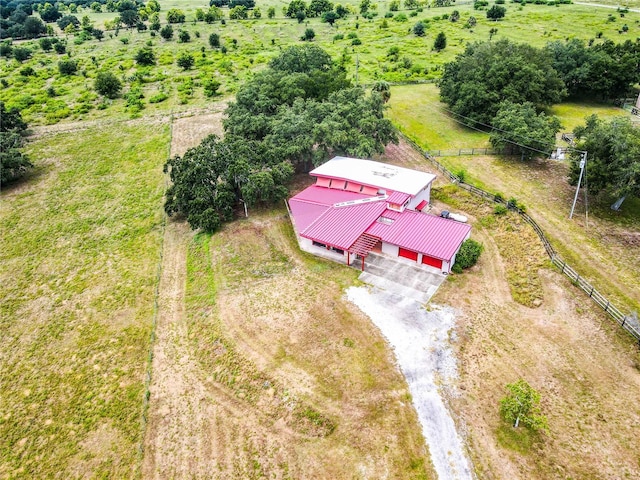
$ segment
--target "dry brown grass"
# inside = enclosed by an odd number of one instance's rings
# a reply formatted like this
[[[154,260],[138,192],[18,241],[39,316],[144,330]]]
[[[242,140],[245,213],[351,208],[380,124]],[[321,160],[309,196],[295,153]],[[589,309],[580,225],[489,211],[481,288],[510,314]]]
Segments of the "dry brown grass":
[[[441,181],[435,195],[449,207],[467,214],[474,226],[472,237],[482,242],[485,248],[478,264],[465,274],[449,277],[431,301],[453,305],[461,313],[458,325],[461,396],[450,399],[457,423],[465,431],[477,474],[482,479],[635,478],[640,477],[640,441],[635,433],[640,423],[640,407],[637,402],[640,385],[640,354],[628,336],[580,291],[548,264],[548,259],[533,230],[515,215],[494,216],[493,206]],[[522,429],[516,430],[499,419],[498,402],[505,394],[505,385],[523,377],[542,394],[542,411],[549,417],[549,434],[535,435]],[[386,149],[392,162],[436,172],[406,145]]]
[[[343,297],[343,287],[354,282],[357,272],[339,265],[312,258],[298,250],[288,218],[282,210],[275,213],[251,213],[250,219],[235,222],[213,237],[197,237],[189,249],[187,291],[187,314],[190,318],[189,341],[206,383],[217,405],[234,411],[234,415],[218,415],[214,420],[218,438],[233,437],[233,441],[217,443],[213,453],[220,478],[247,478],[249,470],[274,478],[352,478],[354,474],[364,478],[432,478],[433,474],[407,387],[383,338],[365,317]]]

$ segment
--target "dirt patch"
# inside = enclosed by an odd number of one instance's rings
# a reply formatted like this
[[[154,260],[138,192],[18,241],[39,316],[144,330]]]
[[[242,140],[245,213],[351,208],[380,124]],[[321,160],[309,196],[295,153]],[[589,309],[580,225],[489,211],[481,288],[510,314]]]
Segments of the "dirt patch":
[[[179,155],[183,155],[188,149],[198,145],[204,138],[211,134],[217,134],[221,139],[223,135],[222,120],[224,111],[226,107],[226,103],[220,103],[211,108],[216,110],[210,114],[187,116],[175,120],[172,126],[172,135],[171,156]]]

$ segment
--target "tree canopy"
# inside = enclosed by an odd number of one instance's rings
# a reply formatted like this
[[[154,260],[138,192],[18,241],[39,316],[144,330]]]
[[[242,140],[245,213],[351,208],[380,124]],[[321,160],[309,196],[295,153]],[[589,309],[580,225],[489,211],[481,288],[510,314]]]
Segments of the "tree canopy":
[[[449,105],[453,112],[468,119],[489,125],[495,116],[502,101],[509,101],[515,103],[531,102],[537,107],[547,106],[559,102],[565,94],[564,84],[558,74],[552,67],[551,57],[545,52],[529,45],[514,43],[507,40],[500,40],[496,42],[480,42],[469,45],[463,54],[457,56],[453,62],[446,64],[440,84],[440,92],[442,100]]]
[[[500,412],[503,418],[517,427],[521,424],[534,431],[541,430],[547,430],[547,419],[540,411],[539,405],[540,399],[539,393],[534,389],[524,380],[521,379],[514,383],[506,385],[507,395],[500,402]]]
[[[577,142],[576,149],[588,152],[586,174],[587,188],[590,193],[615,196],[617,198],[629,195],[640,197],[640,130],[633,125],[628,117],[617,117],[607,121],[600,119],[595,115],[586,118],[586,124],[575,128],[574,132]],[[580,170],[580,153],[574,153],[571,160],[570,181],[573,185],[577,184]]]
[[[16,109],[6,110],[4,102],[0,101],[0,186],[3,186],[16,180],[23,176],[33,165],[29,159],[22,151],[24,140],[21,134],[26,130],[27,125],[23,120],[20,112]]]
[[[569,95],[579,96],[599,97],[603,100],[622,96],[632,89],[633,85],[640,81],[640,41],[632,42],[628,40],[620,44],[616,44],[610,40],[589,47],[580,39],[571,39],[565,42],[556,41],[548,44],[545,49],[551,55],[553,68],[557,71],[565,84]]]
[[[539,156],[541,152],[551,152],[555,144],[555,137],[561,126],[560,122],[556,116],[547,117],[544,112],[537,113],[534,105],[528,102],[521,104],[515,104],[506,100],[500,105],[497,113],[492,122],[493,128],[490,135],[490,143],[497,148],[505,148],[511,153],[520,153],[523,159],[530,159],[535,156]]]
[[[385,144],[398,141],[393,125],[383,116],[385,92],[366,93],[361,87],[351,87],[343,70],[335,65],[328,54],[314,44],[287,48],[265,69],[239,88],[235,101],[229,105],[224,123],[225,139],[209,136],[200,146],[190,150],[183,156],[170,159],[165,166],[173,183],[167,193],[165,208],[169,215],[183,213],[193,228],[213,231],[230,218],[240,199],[248,205],[266,204],[282,200],[289,193],[286,187],[295,170],[306,171],[338,154],[366,157],[383,151]]]

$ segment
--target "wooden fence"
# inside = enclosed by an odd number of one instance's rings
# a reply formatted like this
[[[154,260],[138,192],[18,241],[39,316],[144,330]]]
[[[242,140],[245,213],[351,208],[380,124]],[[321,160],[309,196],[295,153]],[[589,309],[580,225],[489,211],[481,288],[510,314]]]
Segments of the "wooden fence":
[[[423,150],[414,142],[406,137],[403,138],[412,145],[442,173],[453,183],[474,194],[488,200],[505,205],[509,209],[518,213],[522,219],[532,227],[540,239],[553,264],[577,286],[581,289],[614,320],[640,343],[640,327],[631,315],[624,314],[592,285],[578,274],[575,270],[560,257],[548,240],[540,226],[524,211],[511,202],[505,200],[501,195],[497,195],[466,183],[443,166],[435,157],[434,152],[427,152]],[[475,151],[484,149],[460,149],[460,151]]]

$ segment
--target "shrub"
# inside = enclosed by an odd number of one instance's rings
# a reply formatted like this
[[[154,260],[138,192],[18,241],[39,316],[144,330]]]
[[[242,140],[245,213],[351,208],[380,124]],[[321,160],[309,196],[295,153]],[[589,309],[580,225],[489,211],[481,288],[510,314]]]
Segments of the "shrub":
[[[160,33],[161,37],[166,40],[170,40],[173,36],[173,28],[169,25],[164,26],[166,27],[161,28]]]
[[[220,47],[220,36],[216,33],[211,33],[209,37],[209,43],[212,48],[216,48]]]
[[[46,37],[39,40],[39,44],[41,49],[46,52],[50,51],[53,47],[53,45],[51,39],[47,37]]]
[[[342,34],[337,34],[333,37],[333,41],[338,41],[344,39],[344,35]]]
[[[188,70],[194,65],[195,61],[194,57],[191,54],[184,52],[182,53],[181,53],[177,60],[177,65],[185,70]]]
[[[19,73],[23,76],[35,76],[35,71],[31,66],[27,66],[27,67],[22,68]]]
[[[399,13],[393,17],[394,20],[398,22],[407,22],[408,20],[408,19],[407,15],[403,13]]]
[[[58,69],[61,75],[72,75],[76,73],[77,69],[77,64],[74,60],[68,59],[66,60],[62,60],[58,62]]]
[[[55,50],[57,54],[63,54],[66,52],[66,48],[65,44],[59,42],[54,44],[54,50]]]
[[[358,46],[356,45],[361,45],[362,43],[361,39],[357,38],[353,38],[355,39],[352,39],[351,45]]]
[[[309,28],[307,28],[301,38],[302,41],[312,41],[315,37],[315,33],[313,29]]]
[[[30,49],[22,47],[17,47],[13,49],[13,57],[20,62],[22,62],[30,58],[32,53]]]
[[[501,204],[497,204],[494,208],[494,214],[497,215],[502,215],[506,214],[508,210],[507,207]]]
[[[425,24],[420,21],[415,24],[413,28],[413,32],[416,36],[420,36],[420,37],[425,35],[425,29],[426,31]]]
[[[469,268],[476,264],[479,257],[483,249],[483,245],[473,239],[469,239],[464,241],[456,255],[456,259],[452,269],[456,273],[462,273],[462,270]]]
[[[107,71],[102,71],[97,74],[94,86],[97,92],[102,95],[108,98],[115,98],[119,93],[122,87],[120,80],[112,73]]]
[[[178,38],[180,43],[185,43],[189,42],[191,38],[189,32],[185,30],[180,30]]]
[[[156,60],[155,61],[155,56],[153,50],[149,47],[144,47],[137,51],[135,58],[136,63],[140,65],[147,66],[154,65]]]
[[[218,80],[212,79],[206,79],[203,84],[204,89],[204,93],[206,97],[212,97],[219,94],[218,89],[220,88],[221,84]]]
[[[149,103],[159,103],[167,99],[168,95],[163,92],[161,92],[149,98]]]

